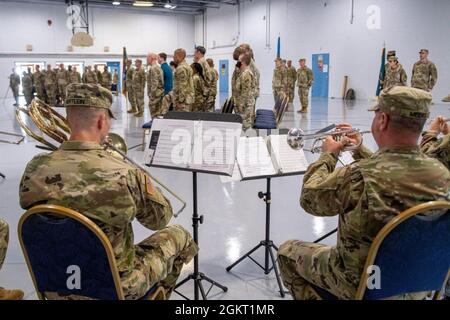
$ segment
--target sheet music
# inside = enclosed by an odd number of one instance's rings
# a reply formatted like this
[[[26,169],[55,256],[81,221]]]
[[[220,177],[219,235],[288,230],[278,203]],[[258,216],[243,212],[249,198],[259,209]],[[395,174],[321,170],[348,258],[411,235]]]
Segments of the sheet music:
[[[244,178],[275,175],[277,173],[273,165],[271,157],[268,151],[266,143],[262,137],[241,137],[237,155],[237,161],[241,175]]]
[[[272,135],[268,137],[268,144],[269,150],[276,165],[279,173],[285,173],[302,172],[306,171],[309,165],[304,153],[303,150],[295,150],[290,147],[287,142],[287,135]]]
[[[234,168],[231,178],[230,176],[220,176],[220,179],[222,183],[238,182],[242,180],[242,177],[240,171],[239,166],[236,161]]]

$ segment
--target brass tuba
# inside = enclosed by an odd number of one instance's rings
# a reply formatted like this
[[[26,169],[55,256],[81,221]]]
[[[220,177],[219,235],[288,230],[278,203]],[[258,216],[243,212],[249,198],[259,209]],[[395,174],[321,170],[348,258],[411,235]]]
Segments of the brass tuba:
[[[16,118],[19,124],[24,130],[28,136],[45,145],[48,150],[57,150],[58,146],[53,142],[48,141],[45,136],[49,137],[55,141],[61,143],[69,139],[71,131],[67,119],[63,116],[51,108],[48,104],[35,97],[31,103],[28,110],[24,108],[16,108]],[[128,147],[125,141],[120,135],[110,132],[107,139],[104,143],[105,150],[121,157],[139,169],[143,171],[157,184],[177,199],[183,206],[173,215],[176,217],[185,209],[186,203],[183,199],[153,176],[143,167],[127,156]],[[37,133],[28,126],[22,117],[22,113],[28,116],[41,133]]]

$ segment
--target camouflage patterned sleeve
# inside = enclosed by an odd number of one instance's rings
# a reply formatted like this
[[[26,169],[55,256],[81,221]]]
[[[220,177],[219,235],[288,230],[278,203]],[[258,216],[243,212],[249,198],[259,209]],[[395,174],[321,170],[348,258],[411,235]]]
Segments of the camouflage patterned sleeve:
[[[186,102],[186,99],[189,94],[187,91],[189,88],[189,75],[186,69],[184,68],[177,68],[175,72],[175,77],[177,80],[177,85],[176,85],[174,90],[174,94],[176,98],[175,100],[179,103],[182,104]]]
[[[314,81],[314,77],[313,73],[311,69],[308,69],[308,87],[311,87],[312,86]]]
[[[246,105],[251,105],[250,101],[255,98],[254,97],[254,93],[252,89],[253,87],[253,79],[250,75],[249,73],[246,73],[241,76],[242,80],[241,81],[241,93],[237,100],[236,101],[236,106],[242,108]]]
[[[433,63],[431,63],[430,70],[430,79],[429,88],[431,91],[434,87],[437,81],[438,77],[438,72],[435,64]]]
[[[420,146],[421,151],[428,156],[434,158],[438,160],[442,163],[450,170],[450,134],[445,135],[442,139],[438,139],[437,134],[433,132],[425,132],[422,136],[422,140]]]
[[[362,144],[359,148],[353,151],[353,157],[356,161],[369,158],[373,155],[373,152],[363,145]]]
[[[402,68],[400,78],[400,82],[403,86],[407,86],[407,75],[406,71]]]
[[[169,201],[164,197],[159,188],[155,188],[156,190],[152,195],[148,189],[149,177],[139,170],[135,171],[130,171],[128,186],[130,192],[133,196],[137,211],[136,216],[137,219],[142,225],[151,230],[159,230],[166,227],[173,215],[172,207]]]
[[[364,183],[356,164],[335,169],[337,161],[337,157],[330,153],[323,153],[319,159],[309,167],[304,177],[303,186],[300,201],[302,208],[307,212],[316,216],[333,216],[347,212],[349,207],[356,206],[363,192],[364,187]]]

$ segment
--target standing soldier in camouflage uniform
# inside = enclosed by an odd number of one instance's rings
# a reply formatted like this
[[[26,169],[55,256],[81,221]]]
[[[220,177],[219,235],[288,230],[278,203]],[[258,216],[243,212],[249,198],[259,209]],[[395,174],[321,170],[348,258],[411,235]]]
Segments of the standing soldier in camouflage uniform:
[[[194,62],[191,66],[193,73],[194,97],[194,102],[191,111],[194,112],[207,112],[209,111],[206,106],[206,102],[209,94],[206,88],[206,80],[204,76],[202,66],[198,63]]]
[[[420,54],[420,61],[416,62],[413,67],[411,85],[412,87],[420,89],[431,92],[437,81],[438,75],[437,69],[434,63],[428,60],[429,51],[427,49],[423,49],[419,52]]]
[[[9,228],[8,224],[4,220],[0,218],[0,271],[2,267],[5,260],[9,239]],[[10,290],[0,287],[0,300],[21,300],[24,295],[23,291],[19,290]]]
[[[239,59],[240,55],[244,53],[244,49],[240,48],[242,47],[236,47],[233,53],[233,59],[237,62],[234,70],[232,76],[231,82],[231,86],[232,96],[235,101],[237,97],[237,90],[236,86],[238,78],[239,78],[241,73],[241,68],[237,65],[240,65]]]
[[[254,58],[254,53],[249,44],[245,43],[240,45],[243,51],[243,53],[245,53],[249,54],[251,58],[250,69],[250,70],[254,76],[255,84],[254,83],[255,91],[254,89],[255,95],[255,102],[256,104],[256,100],[259,98],[260,92],[260,73],[256,65]]]
[[[32,77],[37,96],[37,98],[45,102],[46,101],[44,84],[45,78],[45,77],[44,73],[40,71],[40,66],[36,64],[35,69],[36,71],[34,72]]]
[[[96,74],[97,82],[97,83],[101,85],[103,82],[102,77],[102,73],[99,69],[98,71],[98,65],[94,65],[94,73]],[[107,67],[105,66],[104,66],[105,68]]]
[[[213,82],[215,77],[214,70],[210,67],[205,58],[206,50],[203,46],[197,46],[195,50],[194,57],[194,62],[201,64],[204,81],[203,85],[205,98],[204,106],[200,111],[209,112],[213,112],[215,107],[214,105],[215,99],[213,88]]]
[[[47,96],[48,99],[47,102],[50,106],[54,106],[55,105],[57,89],[57,85],[56,72],[52,70],[51,65],[49,64],[45,73],[45,78],[44,83]]]
[[[239,57],[238,67],[240,67],[240,76],[236,82],[236,97],[234,101],[235,105],[235,113],[241,115],[243,122],[243,130],[245,131],[248,129],[253,127],[255,118],[255,96],[254,92],[255,88],[255,80],[253,75],[250,69],[251,57],[248,53],[244,53]]]
[[[106,65],[102,74],[101,72],[101,78],[102,80],[101,85],[105,88],[111,91],[112,79],[112,77]]]
[[[293,103],[295,95],[295,87],[297,79],[297,72],[294,66],[292,66],[292,61],[288,59],[287,64],[287,93],[289,101],[289,103]]]
[[[147,92],[149,100],[149,107],[152,120],[158,116],[162,115],[161,105],[164,94],[164,77],[162,68],[158,64],[158,55],[154,53],[150,53],[147,57],[147,63],[149,66],[147,77]]]
[[[97,84],[98,82],[97,74],[93,71],[91,66],[89,66],[88,65],[87,70],[84,75],[83,75],[85,79],[84,83],[89,84]]]
[[[299,91],[299,95],[301,106],[302,108],[297,112],[302,113],[306,113],[308,108],[309,100],[309,92],[314,80],[313,74],[312,70],[306,67],[306,59],[299,59],[300,67],[297,72],[297,84]]]
[[[132,60],[128,59],[126,63],[127,66],[126,70],[126,78],[125,82],[126,84],[127,96],[130,103],[130,109],[126,112],[131,113],[135,113],[138,111],[136,107],[136,103],[135,94],[133,87],[133,78],[135,73],[135,69],[132,65]]]
[[[450,170],[450,127],[445,118],[441,116],[435,119],[431,124],[429,130],[422,134],[421,151],[431,157],[438,159],[442,163]],[[438,138],[441,133],[443,136],[442,138]]]
[[[15,102],[14,106],[19,106],[19,87],[21,82],[20,81],[20,77],[15,71],[15,69],[12,69],[12,73],[9,77],[9,87],[11,88]]]
[[[348,137],[336,142],[331,136],[324,141],[320,158],[309,167],[304,177],[301,199],[301,205],[307,212],[316,216],[339,216],[338,237],[337,245],[333,247],[294,240],[284,243],[278,252],[281,273],[284,283],[290,291],[294,299],[315,299],[315,294],[311,285],[319,287],[341,299],[354,299],[365,264],[369,249],[374,239],[385,224],[407,209],[429,201],[448,200],[450,188],[450,172],[436,160],[423,155],[420,151],[417,142],[429,113],[431,95],[424,91],[406,87],[396,87],[383,91],[379,99],[378,105],[371,109],[375,114],[372,126],[372,133],[380,149],[374,155],[363,148],[354,152],[354,157],[359,160],[348,166],[336,168],[338,156],[347,143],[359,143],[361,136]],[[398,299],[423,299],[428,293],[422,291],[392,298]]]
[[[70,73],[70,83],[81,83],[82,81],[80,73],[77,71],[77,67],[75,65],[72,69],[72,71]]]
[[[23,92],[26,102],[26,106],[29,106],[34,97],[33,94],[33,83],[31,71],[28,67],[28,72],[23,71],[22,82],[22,86]]]
[[[67,89],[68,94],[66,99],[67,117],[71,130],[71,137],[56,151],[35,156],[27,166],[21,181],[19,193],[21,207],[27,209],[41,203],[60,205],[74,210],[86,216],[99,226],[109,239],[113,248],[123,290],[126,299],[139,299],[154,285],[162,286],[170,294],[173,289],[184,264],[189,262],[196,254],[198,249],[189,232],[179,225],[167,226],[173,214],[171,205],[158,188],[154,187],[149,176],[142,170],[110,154],[102,145],[109,132],[113,115],[111,111],[112,96],[110,91],[103,88],[99,85],[71,84]],[[158,230],[137,245],[132,244],[134,239],[132,223],[136,219],[147,229]],[[55,293],[44,293],[48,297],[60,297]]]
[[[59,70],[58,70],[56,75],[58,87],[58,91],[60,98],[63,102],[65,99],[65,93],[67,85],[70,83],[70,74],[68,70],[66,70],[64,64],[61,63],[59,66]]]
[[[407,76],[406,72],[402,66],[398,61],[398,57],[393,56],[388,59],[389,66],[386,70],[385,79],[383,83],[383,88],[389,88],[395,86],[406,86],[407,84]]]
[[[134,94],[137,111],[135,115],[137,117],[142,117],[144,113],[144,100],[145,92],[146,76],[145,71],[142,67],[142,60],[136,59],[135,63],[136,67],[135,74],[134,72],[132,85]]]
[[[177,49],[174,53],[174,61],[177,65],[174,75],[173,90],[173,103],[175,111],[190,111],[195,98],[194,97],[193,72],[190,66],[185,62],[186,55],[186,51],[183,49]]]
[[[286,75],[282,65],[282,59],[278,58],[275,61],[275,68],[273,74],[272,85],[274,100],[277,101],[277,100],[281,95],[284,91],[285,79],[285,75]]]
[[[207,62],[211,69],[213,70],[214,74],[214,78],[212,82],[212,84],[211,91],[214,97],[212,104],[214,107],[215,110],[215,103],[218,91],[218,85],[219,75],[217,70],[215,69],[213,60],[211,59],[207,59]]]

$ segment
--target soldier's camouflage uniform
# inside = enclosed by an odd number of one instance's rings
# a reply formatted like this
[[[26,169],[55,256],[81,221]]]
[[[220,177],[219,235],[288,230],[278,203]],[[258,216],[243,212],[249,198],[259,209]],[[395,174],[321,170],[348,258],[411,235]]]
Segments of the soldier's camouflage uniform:
[[[275,67],[273,74],[272,85],[274,100],[276,101],[277,97],[278,97],[283,93],[287,93],[285,92],[286,86],[286,75],[287,75],[286,71],[287,70],[282,67],[277,67],[276,69]]]
[[[215,78],[214,69],[210,67],[205,58],[203,56],[198,62],[202,67],[203,70],[204,82],[203,86],[205,91],[204,90],[205,99],[204,106],[201,111],[200,109],[199,111],[209,112],[213,112],[215,108],[214,104],[215,102],[215,97],[216,99],[215,93],[213,90],[213,83]],[[195,82],[194,85],[195,87]]]
[[[415,88],[421,89],[427,91],[431,91],[434,87],[437,81],[438,75],[437,69],[434,63],[428,60],[423,61],[419,61],[415,63],[413,68],[412,75],[411,86]]]
[[[383,82],[383,88],[389,88],[395,86],[406,86],[407,84],[407,76],[406,72],[402,66],[401,64],[398,64],[396,68],[393,69],[389,66],[386,70],[385,78]]]
[[[12,73],[9,77],[9,85],[12,91],[16,104],[20,103],[19,102],[19,92],[20,80],[20,76],[15,73]]]
[[[75,83],[81,83],[82,81],[82,79],[80,73],[77,71],[71,71],[70,74],[70,84]]]
[[[440,138],[437,137],[436,133],[432,132],[424,132],[422,136],[422,140],[420,145],[422,152],[429,156],[438,160],[446,166],[450,171],[450,133]]]
[[[243,122],[243,131],[253,127],[254,122],[255,118],[255,81],[254,76],[249,67],[243,71],[241,69],[240,76],[236,82],[236,95],[234,99],[235,109],[235,113],[241,115]]]
[[[188,232],[180,226],[167,226],[173,214],[170,203],[157,188],[151,189],[149,178],[144,171],[111,154],[96,142],[80,141],[67,141],[62,143],[59,149],[51,153],[37,155],[28,163],[21,181],[19,190],[20,204],[24,209],[43,203],[64,206],[79,212],[89,218],[100,227],[110,241],[113,248],[123,290],[127,299],[136,299],[141,297],[155,284],[162,286],[170,292],[174,287],[183,265],[191,260],[199,249]],[[69,85],[66,107],[76,106],[104,108],[111,112],[112,93],[98,85]],[[146,228],[158,231],[135,246],[132,223],[135,218]]]
[[[194,90],[194,102],[192,106],[192,112],[206,112],[210,111],[206,105],[206,102],[209,95],[209,90],[206,89],[206,84],[204,80],[197,74],[194,74],[193,78]]]
[[[99,84],[97,74],[93,71],[91,70],[90,72],[89,70],[83,75],[85,79],[84,83],[89,84]]]
[[[46,101],[45,92],[44,81],[45,83],[45,76],[44,72],[38,71],[36,71],[33,75],[33,81],[36,91],[37,97],[41,100],[45,102]]]
[[[9,230],[8,225],[5,220],[0,219],[0,269],[2,268],[6,255],[8,245],[9,235]]]
[[[66,92],[66,88],[69,83],[70,83],[70,74],[68,70],[64,69],[59,69],[56,73],[57,84],[58,88],[58,93],[61,99],[65,100]]]
[[[57,85],[56,72],[52,70],[47,70],[45,73],[45,79],[44,83],[47,96],[47,101],[50,106],[53,106],[55,103],[57,91]]]
[[[164,78],[162,69],[159,65],[155,63],[154,65],[150,66],[147,77],[147,92],[149,99],[149,106],[152,119],[158,116],[163,115],[162,110],[162,100],[164,96]]]
[[[96,74],[97,79],[97,83],[102,85],[103,84],[102,73],[101,71],[97,69],[96,71],[95,68],[93,72]]]
[[[212,94],[214,98],[211,103],[213,107],[213,111],[215,108],[215,104],[218,91],[218,85],[219,75],[217,70],[215,69],[213,69],[214,74],[214,78],[212,83],[211,90]]]
[[[111,75],[105,67],[105,71],[100,75],[102,75],[101,80],[102,81],[101,84],[103,87],[109,90],[111,90],[112,81],[112,77]]]
[[[239,79],[241,72],[240,68],[236,67],[235,68],[233,74],[232,73],[231,86],[232,96],[234,100],[237,98],[237,87],[236,89],[237,80]]]
[[[292,103],[294,101],[295,93],[295,87],[297,79],[297,72],[295,68],[296,67],[290,66],[292,67],[287,67],[287,94],[289,101],[289,103]]]
[[[336,247],[293,240],[284,243],[277,252],[283,281],[295,299],[316,299],[311,284],[326,290],[341,299],[354,299],[365,264],[369,249],[374,239],[382,228],[390,221],[404,211],[417,205],[431,201],[450,201],[450,172],[438,161],[423,154],[417,145],[387,148],[382,148],[373,154],[363,147],[354,152],[355,162],[348,166],[336,168],[338,158],[332,153],[323,153],[318,160],[309,167],[304,177],[300,203],[306,212],[319,217],[339,216],[337,240]],[[383,92],[376,107],[371,109],[410,118],[424,118],[429,114],[430,94],[413,88],[395,87],[391,93]],[[421,291],[391,298],[395,299],[423,299],[428,293]]]
[[[128,99],[130,103],[131,109],[133,112],[137,112],[135,96],[133,86],[133,78],[135,73],[135,69],[131,66],[127,69],[126,76],[126,81],[125,79]]]
[[[138,113],[143,113],[144,111],[144,105],[145,105],[144,101],[145,93],[146,77],[145,70],[141,67],[140,69],[136,69],[135,72],[133,76],[133,80],[132,84],[135,100],[136,108]]]
[[[32,74],[26,73],[22,78],[22,87],[24,96],[26,101],[26,105],[29,106],[33,98],[33,85]]]
[[[255,91],[255,101],[259,98],[260,92],[260,74],[259,69],[258,69],[254,60],[253,58],[249,66],[251,71],[254,76],[255,84],[254,83]]]
[[[179,64],[175,70],[174,74],[173,89],[173,103],[175,111],[190,111],[194,102],[195,97],[194,96],[193,73],[192,68],[184,61]]]
[[[302,107],[302,111],[306,111],[308,107],[309,101],[309,92],[314,80],[313,74],[312,70],[305,66],[304,68],[299,68],[297,71],[297,82],[298,90],[300,101]]]

